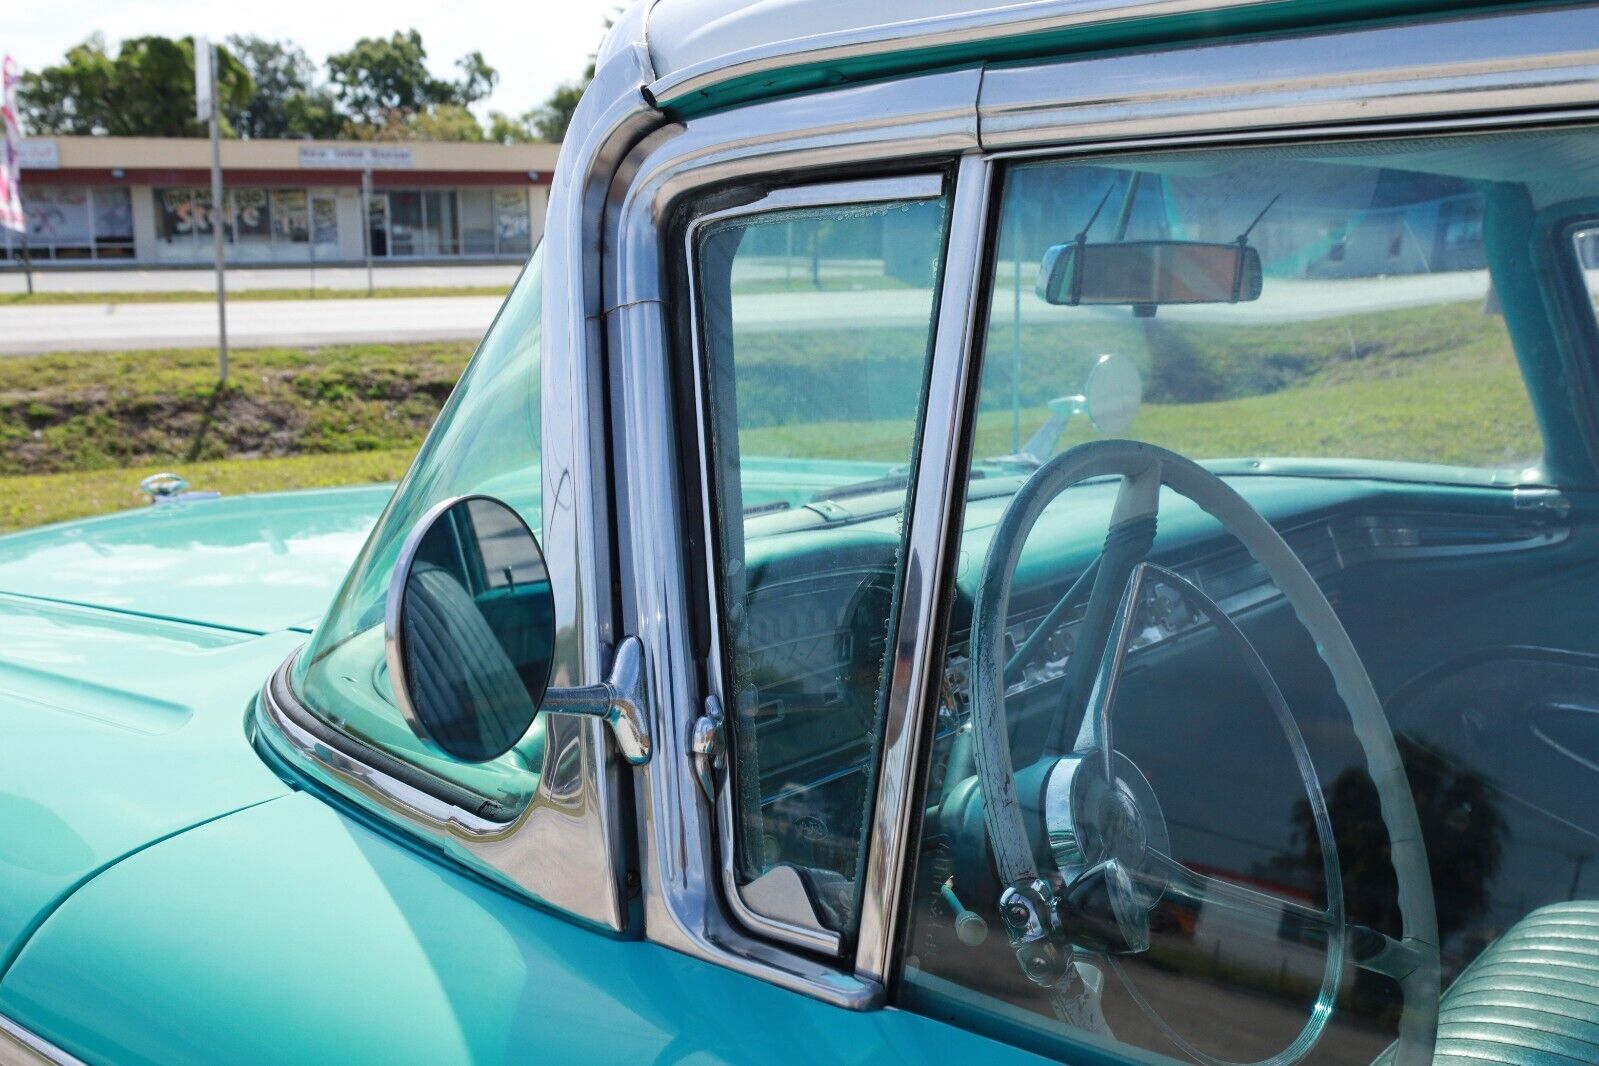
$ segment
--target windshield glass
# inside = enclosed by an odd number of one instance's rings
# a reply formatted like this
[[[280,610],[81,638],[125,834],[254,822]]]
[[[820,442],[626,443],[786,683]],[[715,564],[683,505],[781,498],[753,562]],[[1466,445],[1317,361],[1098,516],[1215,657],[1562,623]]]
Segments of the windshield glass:
[[[1426,469],[1383,468],[1386,477],[1522,480],[1542,457],[1542,443],[1491,275],[1485,224],[1491,223],[1487,182],[1428,171],[1425,148],[1397,143],[1362,150],[1333,145],[1292,156],[1214,152],[1119,158],[1096,164],[1038,164],[1012,171],[994,278],[976,450],[979,457],[1016,457],[1052,415],[1081,391],[1089,370],[1104,354],[1132,360],[1142,380],[1142,406],[1118,434],[1156,443],[1199,459],[1333,460],[1349,470],[1366,470],[1363,461],[1428,465]],[[1127,253],[1167,256],[1163,285],[1194,274],[1173,256],[1198,248],[1228,256],[1242,243],[1259,261],[1254,291],[1230,292],[1231,260],[1212,302],[1173,302],[1057,303],[1041,295],[1040,271],[1053,248],[1081,244],[1095,253],[1075,283],[1102,289],[1128,277]],[[1073,419],[1049,444],[1051,451],[1097,436],[1088,419]]]
[[[401,717],[390,688],[384,651],[383,610],[394,563],[405,538],[428,507],[447,497],[475,493],[497,496],[517,511],[533,530],[541,529],[540,384],[541,252],[535,252],[363,549],[322,624],[296,666],[295,688],[308,707],[351,735],[401,756],[482,795],[493,809],[516,810],[533,793],[542,759],[542,727],[537,723],[522,743],[494,762],[471,766],[443,758],[424,748]]]
[[[1588,129],[1220,149],[1020,163],[1001,169],[970,477],[952,504],[962,517],[930,745],[897,1002],[1069,1062],[1114,1053],[1200,1062],[1387,1064],[1519,1054],[1593,1060],[1592,1031],[1571,1042],[1562,1012],[1596,1009],[1599,695],[1599,631],[1593,627],[1596,477],[1581,444],[1591,417],[1593,223],[1599,179]]]

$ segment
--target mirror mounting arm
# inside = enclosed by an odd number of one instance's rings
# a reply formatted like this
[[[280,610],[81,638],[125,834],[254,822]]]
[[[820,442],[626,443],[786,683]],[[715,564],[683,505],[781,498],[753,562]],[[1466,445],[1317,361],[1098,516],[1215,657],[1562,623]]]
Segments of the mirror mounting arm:
[[[608,723],[619,750],[630,765],[639,766],[648,763],[651,753],[651,738],[645,709],[647,705],[642,642],[635,636],[628,636],[617,646],[608,680],[596,685],[547,689],[540,706],[541,711],[603,718]]]

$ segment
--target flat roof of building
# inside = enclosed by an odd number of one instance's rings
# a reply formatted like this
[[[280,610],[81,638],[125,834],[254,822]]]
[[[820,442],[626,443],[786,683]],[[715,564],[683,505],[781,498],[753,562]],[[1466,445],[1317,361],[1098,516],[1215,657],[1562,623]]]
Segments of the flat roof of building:
[[[434,184],[549,184],[561,146],[547,143],[503,144],[477,142],[380,142],[238,139],[229,138],[221,142],[222,165],[232,184],[243,182],[336,185],[360,183],[362,171],[371,169],[375,185]],[[28,137],[23,149],[23,179],[28,182],[67,181],[96,184],[114,182],[172,184],[209,181],[210,148],[208,139],[92,136]]]

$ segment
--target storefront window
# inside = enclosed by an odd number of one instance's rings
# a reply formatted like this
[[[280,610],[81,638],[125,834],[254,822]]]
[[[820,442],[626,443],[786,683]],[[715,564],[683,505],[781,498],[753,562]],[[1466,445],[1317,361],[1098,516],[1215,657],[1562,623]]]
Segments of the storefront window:
[[[131,258],[134,254],[131,194],[126,187],[89,189],[92,208],[94,252],[96,258]]]
[[[495,189],[494,198],[494,212],[498,251],[502,254],[529,254],[531,229],[527,194],[524,189]]]
[[[274,236],[279,241],[296,244],[308,243],[309,236],[308,198],[305,190],[275,190],[272,194],[272,205],[271,210]]]
[[[485,188],[462,189],[459,194],[461,250],[464,255],[492,255],[495,251],[495,233],[491,190]]]
[[[28,252],[36,260],[71,259],[127,258],[133,254],[131,205],[128,189],[45,185],[23,187],[21,197],[28,222]],[[7,230],[0,234],[0,257],[21,257],[23,248],[22,236]]]
[[[271,215],[267,190],[260,188],[241,188],[227,191],[225,195],[228,203],[229,237],[237,243],[236,258],[243,260],[262,260],[272,258],[272,242]]]

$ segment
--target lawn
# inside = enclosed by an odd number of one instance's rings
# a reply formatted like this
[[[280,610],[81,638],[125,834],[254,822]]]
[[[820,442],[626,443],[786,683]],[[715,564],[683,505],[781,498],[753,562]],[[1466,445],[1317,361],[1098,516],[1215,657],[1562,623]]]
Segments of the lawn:
[[[1268,394],[1199,403],[1145,403],[1126,435],[1198,458],[1275,456],[1368,458],[1496,467],[1525,465],[1541,456],[1542,446],[1518,369],[1499,347],[1479,345],[1452,352],[1419,357],[1382,374],[1356,376],[1332,368],[1295,386]],[[754,428],[739,434],[743,454],[906,462],[914,423],[904,418],[839,421]],[[1015,449],[1010,407],[991,400],[980,410],[974,454],[979,457],[1006,455]],[[1021,409],[1021,437],[1024,441],[1049,418],[1046,406],[1029,406]],[[1086,419],[1076,419],[1060,442],[1062,449],[1096,436]]]
[[[1047,419],[1046,399],[1076,392],[1098,352],[1116,351],[1135,359],[1145,378],[1145,402],[1128,434],[1200,458],[1279,456],[1368,458],[1512,468],[1536,460],[1542,448],[1502,320],[1457,304],[1276,326],[1225,327],[1129,319],[1074,327],[1026,325],[1016,337],[996,323],[981,387],[976,456],[1013,452],[1011,396],[1020,399],[1022,440]],[[199,488],[235,493],[398,479],[469,358],[472,344],[442,343],[239,350],[226,388],[216,385],[211,350],[60,354],[0,360],[0,527],[13,528],[137,505],[140,476],[174,468]],[[885,328],[834,332],[801,330],[739,337],[737,382],[742,450],[747,455],[908,461],[927,342],[920,332]],[[1078,418],[1060,447],[1088,438],[1092,427]],[[1023,374],[1012,382],[1012,355],[1019,349]]]
[[[309,349],[287,348],[242,349],[232,352],[232,374],[225,388],[215,382],[215,353],[207,348],[117,353],[70,353],[0,359],[0,474],[50,474],[213,460],[382,451],[415,448],[471,355],[470,342],[396,345],[368,344]]]
[[[229,302],[265,302],[295,300],[358,299],[381,299],[427,297],[482,296],[504,297],[508,290],[507,286],[426,286],[422,287],[379,287],[369,294],[363,289],[298,288],[241,290],[227,292]],[[151,291],[73,292],[46,291],[32,293],[0,293],[0,308],[15,306],[214,302],[215,294],[211,291]]]
[[[181,464],[180,470],[195,488],[233,494],[397,481],[415,455],[415,447],[334,455],[306,455],[276,458],[220,460]],[[136,507],[147,503],[137,486],[141,477],[164,468],[159,463],[127,469],[93,470],[58,474],[0,477],[0,530],[18,529]]]

